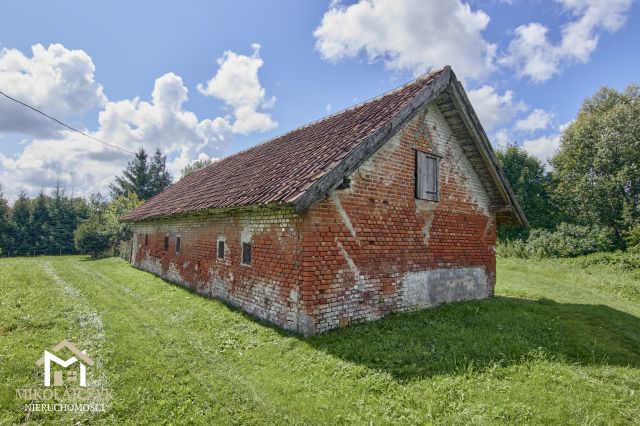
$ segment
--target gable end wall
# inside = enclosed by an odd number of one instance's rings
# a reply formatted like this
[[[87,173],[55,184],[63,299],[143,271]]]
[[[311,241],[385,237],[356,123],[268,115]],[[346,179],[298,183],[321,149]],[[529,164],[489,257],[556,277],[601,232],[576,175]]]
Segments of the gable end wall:
[[[306,333],[319,332],[360,321],[376,319],[388,312],[428,307],[451,301],[481,298],[492,295],[495,281],[495,248],[496,230],[495,218],[489,211],[489,198],[480,180],[436,105],[432,103],[428,109],[419,113],[356,171],[350,177],[350,188],[336,191],[303,214],[301,234],[302,265],[301,308],[317,327]],[[440,202],[415,200],[415,149],[441,155],[440,172]]]

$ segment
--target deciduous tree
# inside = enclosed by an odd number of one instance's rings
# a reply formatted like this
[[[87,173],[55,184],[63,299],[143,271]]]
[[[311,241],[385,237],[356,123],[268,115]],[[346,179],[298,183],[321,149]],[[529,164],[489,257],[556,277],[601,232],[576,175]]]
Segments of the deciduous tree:
[[[208,166],[214,162],[212,159],[207,158],[203,159],[198,159],[184,167],[181,171],[181,179],[196,171]]]
[[[524,149],[514,146],[510,146],[496,152],[497,157],[518,200],[532,228],[551,228],[556,225],[558,217],[557,211],[552,203],[550,194],[551,186],[551,181],[542,164],[538,159],[528,154]],[[527,236],[527,231],[518,226],[508,225],[499,227],[499,237],[504,238],[523,237]]]
[[[602,88],[592,97],[584,101],[576,119],[563,133],[559,150],[551,162],[554,168],[554,174],[557,184],[556,194],[563,207],[565,214],[579,224],[607,226],[615,230],[618,240],[622,241],[623,233],[640,219],[640,86],[630,86],[622,92],[609,88]]]

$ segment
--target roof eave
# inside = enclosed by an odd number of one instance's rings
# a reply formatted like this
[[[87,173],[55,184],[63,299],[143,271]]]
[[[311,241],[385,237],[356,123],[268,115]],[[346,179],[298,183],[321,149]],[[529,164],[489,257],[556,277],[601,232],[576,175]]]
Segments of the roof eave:
[[[512,215],[517,222],[524,227],[528,228],[529,226],[527,219],[503,170],[499,163],[488,137],[477,116],[468,98],[464,89],[452,70],[451,75],[451,83],[448,88],[451,97],[467,129],[477,144],[480,153],[495,183]]]
[[[118,220],[121,222],[127,222],[132,223],[148,221],[164,220],[173,219],[181,217],[207,216],[212,214],[231,213],[253,212],[258,211],[270,211],[284,209],[293,209],[293,203],[280,201],[273,201],[275,202],[260,204],[251,204],[235,206],[219,207],[165,214],[150,215],[142,217],[137,217],[131,218],[129,213]]]

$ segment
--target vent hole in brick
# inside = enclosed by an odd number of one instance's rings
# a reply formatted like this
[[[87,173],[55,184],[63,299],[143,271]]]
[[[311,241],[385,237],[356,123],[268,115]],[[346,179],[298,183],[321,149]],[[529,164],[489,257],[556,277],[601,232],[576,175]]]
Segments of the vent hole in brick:
[[[225,242],[223,241],[218,241],[217,255],[218,259],[224,259],[225,246]]]
[[[251,243],[247,243],[243,242],[242,245],[242,264],[246,265],[250,265],[251,264],[252,252],[252,247]]]
[[[181,251],[181,237],[177,237],[176,240],[176,251],[177,253]]]
[[[165,251],[168,250],[169,246],[169,237],[167,236],[165,236],[164,241],[164,249]]]

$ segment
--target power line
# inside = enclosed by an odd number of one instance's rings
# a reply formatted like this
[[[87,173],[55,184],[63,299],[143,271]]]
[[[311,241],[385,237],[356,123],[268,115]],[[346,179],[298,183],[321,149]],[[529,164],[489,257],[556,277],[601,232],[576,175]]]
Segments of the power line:
[[[61,121],[41,111],[36,108],[29,105],[6,94],[0,90],[0,94],[9,99],[30,109],[46,117],[67,128],[86,137],[110,147],[115,148],[130,154],[137,154],[134,152],[126,149],[109,143],[85,133],[68,125]]]

